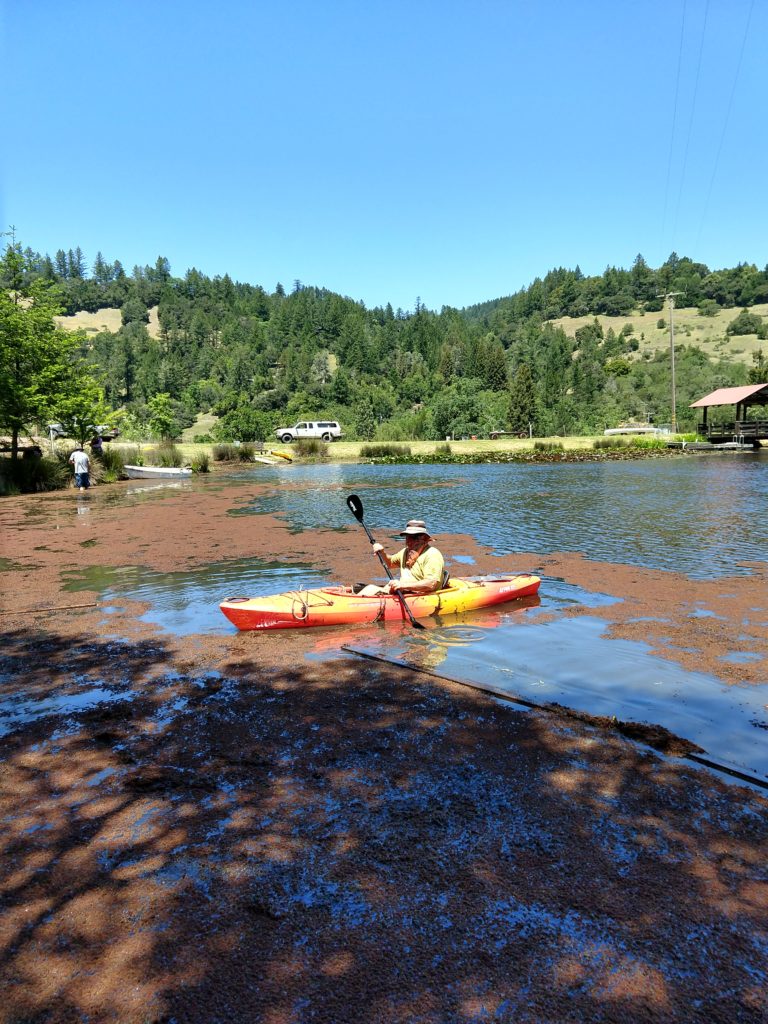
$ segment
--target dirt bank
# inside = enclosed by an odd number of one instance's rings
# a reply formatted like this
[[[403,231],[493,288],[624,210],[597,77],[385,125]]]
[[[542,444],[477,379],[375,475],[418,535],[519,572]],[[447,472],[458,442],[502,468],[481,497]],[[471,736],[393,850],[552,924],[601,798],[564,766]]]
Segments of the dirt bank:
[[[361,530],[296,534],[275,518],[226,514],[261,491],[211,480],[209,487],[116,506],[116,488],[98,488],[83,502],[71,493],[4,500],[0,506],[3,629],[0,688],[20,724],[0,741],[2,1022],[264,1022],[268,1024],[515,1021],[759,1022],[766,1018],[768,803],[756,793],[579,722],[518,710],[421,674],[353,660],[305,661],[313,642],[308,634],[175,637],[138,620],[142,605],[126,602],[106,618],[95,593],[63,591],[62,570],[78,566],[146,566],[164,571],[247,556],[316,563],[340,579],[372,558]],[[766,681],[766,566],[753,566],[753,575],[704,584],[669,574],[590,562],[576,555],[531,552],[517,562],[624,600],[601,610],[618,636],[642,637],[660,654],[736,681],[725,656],[734,644],[763,658],[738,667]],[[498,560],[468,537],[453,536],[444,549],[474,557],[479,570],[498,568]],[[45,700],[51,714],[22,722],[24,708]]]

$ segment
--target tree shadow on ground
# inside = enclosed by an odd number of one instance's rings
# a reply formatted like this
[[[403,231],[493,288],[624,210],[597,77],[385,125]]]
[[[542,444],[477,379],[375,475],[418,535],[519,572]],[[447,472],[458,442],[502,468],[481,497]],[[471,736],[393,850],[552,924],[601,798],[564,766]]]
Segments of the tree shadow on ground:
[[[768,802],[584,726],[514,709],[408,671],[346,659],[280,669],[243,661],[200,676],[174,673],[162,643],[116,650],[109,643],[15,634],[5,657],[37,650],[62,685],[112,671],[127,699],[82,710],[66,718],[39,718],[6,737],[0,794],[3,863],[0,980],[5,995],[0,1020],[17,1022],[186,1021],[342,1022],[597,1021],[763,1021],[766,1008],[765,842],[768,837]],[[20,685],[43,686],[44,666],[15,664]]]

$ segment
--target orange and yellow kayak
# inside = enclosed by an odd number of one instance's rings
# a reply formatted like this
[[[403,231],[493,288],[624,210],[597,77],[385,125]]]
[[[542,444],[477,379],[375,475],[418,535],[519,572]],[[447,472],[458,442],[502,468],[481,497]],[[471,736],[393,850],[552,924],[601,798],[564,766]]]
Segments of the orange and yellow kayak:
[[[354,594],[350,587],[328,587],[319,589],[298,590],[270,596],[250,598],[234,597],[224,600],[220,605],[221,612],[241,631],[314,627],[385,621],[408,621],[397,595],[366,597]],[[444,589],[425,595],[408,595],[405,599],[415,618],[455,614],[493,606],[537,593],[541,582],[538,576],[526,574],[496,577],[452,578]]]

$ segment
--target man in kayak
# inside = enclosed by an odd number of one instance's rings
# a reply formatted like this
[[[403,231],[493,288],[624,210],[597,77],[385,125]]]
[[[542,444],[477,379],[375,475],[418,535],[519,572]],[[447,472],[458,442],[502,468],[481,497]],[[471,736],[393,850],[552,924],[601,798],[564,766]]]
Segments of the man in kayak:
[[[405,594],[429,594],[441,588],[444,574],[444,559],[440,551],[431,544],[432,539],[428,532],[424,520],[409,520],[402,534],[406,545],[393,555],[387,555],[380,543],[373,544],[374,553],[381,556],[383,563],[391,569],[400,569],[400,578],[392,580],[384,587],[369,585],[359,591],[360,596],[375,596],[384,595],[398,591]]]

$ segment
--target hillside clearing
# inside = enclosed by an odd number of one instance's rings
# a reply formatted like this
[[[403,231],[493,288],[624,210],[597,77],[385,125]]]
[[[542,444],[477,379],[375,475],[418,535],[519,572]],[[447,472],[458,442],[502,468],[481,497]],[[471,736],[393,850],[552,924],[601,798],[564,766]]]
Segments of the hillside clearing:
[[[82,311],[69,316],[59,316],[54,318],[57,325],[66,330],[83,330],[88,334],[95,334],[105,331],[116,333],[122,326],[121,310],[117,308],[102,308],[94,312]],[[149,335],[153,338],[159,337],[160,331],[157,306],[149,308],[149,321],[147,328]]]

